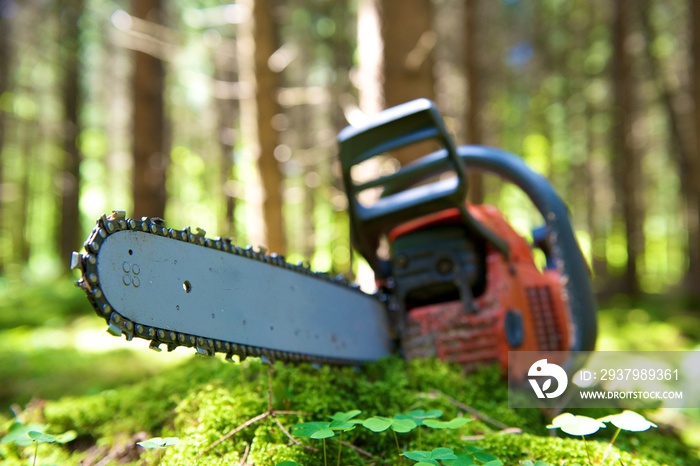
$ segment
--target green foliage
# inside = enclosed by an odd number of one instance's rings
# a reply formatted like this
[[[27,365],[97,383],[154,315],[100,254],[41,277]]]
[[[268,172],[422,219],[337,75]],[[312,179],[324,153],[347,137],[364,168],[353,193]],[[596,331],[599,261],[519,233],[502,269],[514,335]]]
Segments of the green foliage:
[[[621,413],[608,415],[598,419],[594,419],[587,416],[576,415],[569,413],[563,413],[554,418],[551,424],[546,427],[550,429],[557,428],[571,435],[580,436],[585,440],[585,436],[596,433],[601,428],[605,428],[605,422],[611,422],[617,429],[613,435],[599,464],[603,465],[611,452],[612,446],[621,430],[625,430],[633,432],[640,432],[648,430],[652,427],[658,426],[640,414],[630,410],[626,410]],[[588,459],[589,465],[591,462],[590,455]]]
[[[84,315],[85,307],[85,296],[83,291],[72,285],[73,279],[65,277],[50,281],[40,281],[33,283],[6,281],[0,275],[0,330],[22,327],[33,328],[43,326],[47,326],[55,328],[65,324],[78,315]]]
[[[54,435],[46,432],[48,426],[37,424],[25,424],[19,421],[15,420],[11,424],[6,435],[0,441],[3,444],[13,444],[19,447],[27,447],[33,445],[33,460],[32,464],[36,465],[38,454],[38,449],[40,444],[64,444],[73,441],[77,435],[75,431],[70,431]]]
[[[458,367],[430,360],[405,362],[394,357],[357,369],[337,367],[314,368],[304,364],[293,366],[277,365],[273,385],[275,409],[290,409],[301,414],[278,415],[277,419],[298,437],[300,432],[291,426],[318,422],[316,428],[302,433],[313,435],[315,431],[328,429],[335,435],[326,439],[328,464],[336,464],[338,451],[342,453],[341,464],[374,464],[398,465],[409,460],[400,453],[415,451],[431,452],[438,448],[451,448],[464,465],[468,454],[477,465],[488,464],[487,454],[510,466],[529,460],[558,464],[565,459],[570,464],[586,464],[587,457],[582,440],[540,437],[546,423],[537,410],[508,410],[506,398],[495,398],[502,383],[490,368],[465,376]],[[267,409],[267,369],[254,359],[238,364],[223,364],[220,360],[194,357],[183,366],[135,384],[95,395],[50,401],[24,412],[28,423],[49,424],[58,430],[75,430],[82,444],[114,445],[144,430],[153,437],[179,437],[182,442],[146,456],[150,462],[162,454],[162,464],[195,464],[202,466],[239,463],[247,450],[248,461],[257,464],[275,464],[289,460],[301,465],[324,464],[321,441],[301,438],[306,445],[318,447],[314,451],[292,444],[271,418],[247,428],[206,452],[210,444]],[[673,457],[678,465],[694,465],[694,455],[676,439],[655,431],[644,435],[643,444],[633,444],[634,433],[620,438],[618,447],[612,447],[609,458],[619,455],[626,466],[658,466]],[[475,420],[458,427],[459,411],[446,397],[445,393],[498,419],[525,430],[522,435],[504,435],[483,421]],[[59,444],[43,449],[42,457],[64,458],[56,464],[77,464],[84,453],[62,449]],[[390,424],[384,432],[376,433],[358,424],[361,415],[356,408],[361,408],[378,428]],[[610,435],[603,443],[594,440],[587,442],[591,457],[603,458]],[[402,419],[410,419],[414,427],[410,432],[397,434],[400,448],[398,452],[391,426],[399,426]],[[12,452],[6,444],[0,444],[2,458],[20,458],[20,451]],[[476,445],[460,440],[461,434],[485,436]],[[429,426],[436,420],[454,429],[436,429]],[[349,443],[376,456],[371,459],[351,447]],[[432,373],[433,383],[424,379]],[[338,442],[341,432],[343,443]]]

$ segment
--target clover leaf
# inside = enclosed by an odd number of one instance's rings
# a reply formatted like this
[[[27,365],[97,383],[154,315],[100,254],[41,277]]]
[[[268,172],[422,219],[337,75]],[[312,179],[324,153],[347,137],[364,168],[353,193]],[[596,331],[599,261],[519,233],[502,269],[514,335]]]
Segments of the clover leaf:
[[[163,438],[159,437],[155,437],[145,441],[137,442],[137,445],[147,449],[161,449],[166,448],[170,446],[175,445],[180,443],[180,439],[177,437],[169,437]]]
[[[443,413],[441,410],[431,410],[427,411],[423,410],[414,410],[407,413],[397,414],[399,415],[393,416],[397,419],[409,419],[416,423],[417,427],[418,426],[424,425],[424,420],[429,419],[435,419],[441,417]]]
[[[334,431],[346,431],[354,429],[356,425],[362,422],[362,420],[353,419],[362,412],[359,410],[353,410],[345,412],[338,412],[331,416],[331,420],[329,428]]]
[[[354,429],[357,424],[363,421],[352,419],[362,412],[358,410],[352,410],[347,412],[339,412],[330,417],[331,422],[309,422],[297,424],[292,427],[292,434],[298,437],[304,437],[316,439],[324,439],[334,437],[337,431],[348,431]]]
[[[63,444],[74,440],[77,436],[76,432],[71,430],[61,434],[53,435],[44,433],[48,426],[41,424],[30,424],[26,425],[18,421],[14,421],[9,428],[8,433],[0,441],[0,443],[13,443],[21,447],[25,447],[37,443],[58,443]]]
[[[298,424],[292,427],[292,434],[297,437],[304,437],[316,439],[323,439],[335,436],[335,432],[330,429],[330,422],[308,422]]]
[[[417,427],[417,424],[411,419],[390,418],[378,416],[366,419],[361,424],[366,428],[374,432],[382,432],[388,429],[390,429],[398,433],[407,433]]]
[[[546,426],[550,429],[558,428],[569,435],[578,436],[583,436],[592,434],[596,432],[601,428],[607,427],[599,420],[594,419],[587,416],[577,415],[569,413],[563,413],[553,419],[552,424]]]
[[[411,451],[405,452],[401,455],[418,462],[416,466],[425,465],[439,465],[439,461],[446,460],[457,460],[458,458],[452,449],[446,448],[436,448],[429,452],[425,451]]]
[[[619,429],[635,432],[645,431],[653,427],[658,427],[657,425],[647,419],[642,415],[630,410],[624,410],[622,413],[606,416],[597,420],[604,422],[609,422]]]
[[[453,419],[449,421],[442,421],[435,419],[427,419],[424,421],[424,425],[431,428],[436,429],[446,429],[455,430],[460,428],[472,420],[467,418],[462,417],[458,417]]]

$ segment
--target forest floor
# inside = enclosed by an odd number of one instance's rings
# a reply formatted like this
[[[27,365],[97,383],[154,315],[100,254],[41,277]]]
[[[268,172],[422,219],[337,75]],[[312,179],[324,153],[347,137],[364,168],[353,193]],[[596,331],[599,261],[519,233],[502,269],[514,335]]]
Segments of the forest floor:
[[[539,410],[507,409],[507,393],[497,368],[488,368],[465,378],[457,369],[435,361],[406,362],[394,358],[359,369],[276,365],[272,384],[268,383],[267,368],[255,359],[239,364],[224,364],[220,358],[201,358],[184,349],[169,353],[148,352],[146,341],[127,342],[105,334],[104,323],[93,314],[83,294],[66,279],[52,283],[28,286],[0,281],[0,436],[5,437],[15,419],[46,424],[53,435],[73,429],[78,437],[67,445],[41,445],[38,464],[159,464],[245,464],[244,460],[265,465],[288,459],[307,464],[336,464],[338,454],[343,454],[342,464],[414,464],[398,456],[397,447],[424,450],[447,446],[464,448],[465,442],[501,459],[506,464],[527,464],[541,459],[549,464],[600,464],[612,432],[600,432],[585,442],[563,434],[553,439],[545,426],[551,421]],[[601,308],[599,350],[697,350],[700,339],[700,314],[679,300],[663,296],[650,296],[636,303],[618,297]],[[360,428],[343,435],[343,444],[333,437],[327,441],[300,438],[302,445],[293,445],[270,415],[212,449],[206,448],[232,429],[268,409],[268,390],[272,390],[274,410],[292,410],[298,414],[275,416],[286,429],[299,422],[326,421],[334,412],[363,411],[360,417],[391,416],[418,409],[443,411],[445,420],[465,414],[463,403],[485,415],[459,429],[406,434],[376,434]],[[622,465],[700,465],[700,409],[655,410],[642,413],[660,426],[652,432],[622,433],[607,458],[618,456]],[[34,446],[25,448],[0,442],[0,459],[5,464],[31,464],[35,453]],[[181,443],[165,450],[145,450],[134,443],[155,437],[178,437]],[[584,414],[595,417],[609,413],[592,410]]]

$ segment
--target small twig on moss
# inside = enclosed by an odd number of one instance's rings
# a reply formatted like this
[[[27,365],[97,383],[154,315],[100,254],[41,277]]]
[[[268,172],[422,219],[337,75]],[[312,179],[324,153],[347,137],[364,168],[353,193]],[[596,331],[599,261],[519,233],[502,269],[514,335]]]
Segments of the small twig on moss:
[[[250,444],[246,443],[246,446],[242,457],[239,463],[239,466],[245,466],[247,461],[248,456],[250,451]]]
[[[444,393],[437,390],[431,390],[431,394],[433,397],[438,396],[443,397],[454,406],[464,411],[469,413],[478,419],[495,427],[501,430],[505,430],[511,427],[483,413],[472,407],[467,405]]]
[[[365,450],[351,443],[344,441],[341,442],[342,445],[354,450],[355,451],[359,454],[371,459],[375,459],[377,457],[376,456]]]
[[[278,415],[302,415],[306,414],[298,411],[288,411],[284,410],[276,411],[273,408],[273,402],[272,385],[274,368],[272,362],[268,366],[268,410],[246,421],[218,439],[206,448],[195,457],[196,460],[220,444],[251,425],[264,420],[269,417],[273,419],[276,424],[280,429],[294,444],[299,445],[299,443],[288,431],[276,417]],[[311,447],[307,447],[308,449],[315,450]]]
[[[522,429],[517,427],[509,427],[511,428],[502,429],[496,433],[506,435],[511,435],[516,434],[514,435],[522,434]],[[461,439],[465,441],[476,441],[484,439],[487,436],[482,434],[483,435],[462,436]]]
[[[298,445],[301,443],[300,442],[296,440],[282,424],[277,418],[275,415],[277,413],[273,412],[270,415],[275,422],[279,428],[290,440],[294,445]],[[277,412],[280,413],[284,413],[282,412]]]

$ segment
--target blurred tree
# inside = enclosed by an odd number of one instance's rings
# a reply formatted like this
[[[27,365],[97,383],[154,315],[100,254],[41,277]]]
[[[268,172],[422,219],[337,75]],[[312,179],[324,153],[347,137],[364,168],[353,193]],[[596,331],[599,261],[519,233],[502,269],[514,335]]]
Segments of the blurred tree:
[[[61,3],[59,17],[62,77],[61,96],[63,107],[62,143],[63,149],[63,166],[59,176],[58,184],[61,200],[61,208],[58,212],[57,224],[59,225],[58,246],[60,256],[66,263],[71,253],[82,240],[81,235],[79,204],[80,194],[80,173],[81,153],[78,143],[78,138],[81,132],[80,114],[82,101],[80,54],[81,50],[80,21],[84,8],[84,0],[68,0]]]
[[[221,159],[220,172],[220,181],[223,188],[223,195],[224,213],[222,234],[232,234],[234,230],[235,206],[237,194],[233,178],[234,154],[234,148],[236,141],[236,134],[234,129],[238,116],[237,95],[227,92],[220,92],[217,96],[216,107],[218,127],[218,139]],[[221,88],[230,89],[238,78],[236,62],[236,45],[234,40],[223,40],[213,53],[214,71],[214,78]]]
[[[12,0],[0,0],[0,104],[7,98],[9,90],[9,71],[11,64],[11,58],[10,39],[12,32],[12,25],[10,17],[13,4]],[[5,159],[3,149],[5,145],[6,137],[5,133],[6,129],[6,120],[9,113],[5,111],[2,105],[0,105],[0,224],[6,224],[6,219],[4,218],[6,198],[7,197],[4,173]],[[5,272],[5,264],[9,259],[9,255],[6,251],[6,247],[0,247],[0,276]],[[9,242],[10,238],[5,236],[6,232],[0,232],[0,240],[4,243]]]
[[[638,262],[644,251],[643,218],[639,189],[641,174],[640,162],[632,140],[632,129],[634,114],[634,93],[635,85],[632,73],[632,58],[630,54],[630,5],[627,0],[615,0],[613,16],[613,81],[615,105],[613,118],[612,147],[617,167],[615,181],[618,187],[626,240],[626,249],[627,257],[622,286],[625,293],[635,296],[640,292],[638,276]]]
[[[134,50],[134,65],[132,79],[132,93],[133,129],[132,134],[133,176],[133,215],[137,218],[143,216],[163,218],[166,204],[166,185],[165,180],[168,161],[169,145],[166,140],[166,121],[164,105],[164,81],[165,75],[162,61],[145,49]],[[134,17],[157,23],[162,20],[163,14],[160,0],[132,0],[131,8]]]
[[[479,51],[480,45],[478,30],[479,0],[466,0],[464,4],[464,31],[465,37],[464,54],[467,82],[467,106],[465,127],[466,143],[478,145],[483,143],[481,124],[484,116],[482,109],[481,83]],[[483,202],[484,194],[483,178],[481,174],[475,173],[469,173],[469,198],[471,202],[478,203]]]
[[[380,16],[383,45],[384,107],[391,107],[419,97],[434,99],[434,90],[433,49],[436,43],[436,36],[433,26],[432,2],[428,0],[379,0],[378,5]]]
[[[247,137],[246,142],[257,160],[258,170],[261,178],[262,196],[263,238],[259,240],[272,251],[283,254],[286,249],[282,208],[282,174],[274,154],[279,142],[278,130],[273,126],[273,119],[281,111],[277,97],[279,74],[270,68],[269,61],[278,46],[277,30],[273,16],[276,4],[273,0],[246,0],[240,4],[246,5],[252,14],[251,19],[241,24],[238,38],[241,81],[252,91],[252,96],[242,99],[242,113],[241,118],[248,122],[243,128]],[[257,207],[254,203],[251,208],[257,211]]]
[[[360,80],[360,94],[366,93],[366,97],[361,96],[362,109],[368,113],[373,113],[382,108],[388,108],[420,97],[435,99],[435,90],[433,50],[437,41],[437,36],[433,28],[432,0],[363,0],[360,5],[358,24],[358,43],[361,53],[366,52],[370,58],[364,62]],[[426,144],[418,144],[395,152],[396,157],[403,163],[413,160],[429,152]]]
[[[691,25],[691,88],[694,104],[693,114],[694,118],[694,151],[688,153],[688,167],[692,173],[688,184],[694,188],[693,198],[687,200],[690,207],[688,223],[689,227],[689,252],[688,256],[689,262],[688,272],[685,280],[686,288],[696,299],[700,299],[700,2],[689,0],[688,3],[690,11]]]
[[[689,2],[692,44],[688,51],[691,68],[691,90],[687,86],[673,85],[667,78],[667,65],[654,45],[660,36],[652,23],[652,3],[648,0],[644,0],[637,3],[641,26],[646,45],[644,49],[646,59],[650,69],[650,77],[664,109],[668,127],[669,153],[676,166],[684,208],[684,215],[687,228],[687,243],[685,248],[688,262],[684,279],[685,290],[688,294],[700,299],[700,218],[698,210],[700,203],[700,178],[697,173],[700,168],[700,147],[696,147],[697,133],[685,130],[686,125],[700,130],[700,124],[693,121],[694,125],[683,124],[688,116],[700,122],[700,114],[695,110],[688,115],[688,111],[680,106],[684,99],[681,94],[692,94],[695,100],[700,102],[700,35],[700,5],[694,1]]]

